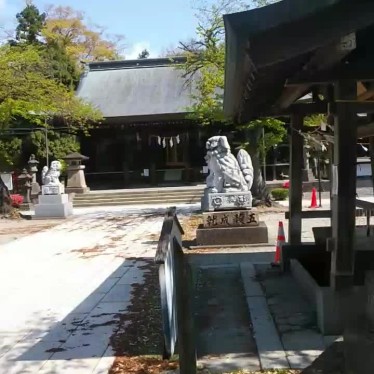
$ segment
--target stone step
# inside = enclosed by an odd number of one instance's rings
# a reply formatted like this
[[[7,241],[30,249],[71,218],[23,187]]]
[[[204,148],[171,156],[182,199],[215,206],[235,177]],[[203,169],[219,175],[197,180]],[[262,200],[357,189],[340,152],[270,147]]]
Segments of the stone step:
[[[80,207],[108,206],[137,205],[146,205],[169,204],[191,204],[200,202],[200,198],[187,199],[182,198],[178,199],[165,199],[159,200],[161,199],[141,200],[138,199],[134,200],[111,200],[107,201],[107,200],[101,201],[103,200],[98,200],[82,202],[74,202],[73,206],[77,208]]]
[[[137,202],[152,200],[159,201],[161,202],[167,200],[200,200],[202,196],[198,195],[191,195],[189,196],[164,196],[161,198],[157,196],[132,196],[122,197],[118,196],[118,197],[107,198],[85,199],[78,200],[74,199],[74,203],[81,203],[97,202],[124,201],[122,202],[131,201],[139,201]]]
[[[155,195],[147,196],[142,195],[136,196],[113,196],[111,197],[103,196],[91,198],[78,199],[74,199],[74,202],[78,202],[97,201],[103,200],[107,201],[120,200],[126,201],[127,200],[140,200],[138,201],[153,199],[163,201],[161,200],[168,199],[177,199],[181,198],[186,199],[199,198],[199,199],[203,196],[199,194],[195,195],[196,194],[192,195],[167,195],[159,196]]]
[[[77,194],[75,195],[74,200],[84,200],[101,199],[103,198],[108,199],[112,199],[132,197],[136,198],[145,196],[150,197],[156,197],[163,198],[169,196],[187,196],[185,197],[194,196],[203,196],[203,190],[189,190],[187,191],[174,191],[156,192],[152,191],[132,192],[105,193],[101,193]]]
[[[135,200],[139,201],[148,200],[157,200],[162,201],[166,199],[170,200],[181,199],[189,200],[190,199],[196,199],[196,198],[200,199],[202,195],[198,194],[187,194],[185,195],[164,195],[160,196],[156,195],[136,195],[138,196],[130,195],[126,195],[102,196],[98,196],[93,198],[87,197],[78,199],[74,198],[74,202],[80,202],[103,201],[115,201],[122,200],[120,201]]]

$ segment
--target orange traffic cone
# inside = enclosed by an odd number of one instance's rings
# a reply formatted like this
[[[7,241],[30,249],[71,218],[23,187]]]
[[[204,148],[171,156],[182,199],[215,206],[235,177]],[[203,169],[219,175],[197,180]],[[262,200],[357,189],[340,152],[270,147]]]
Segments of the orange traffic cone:
[[[274,266],[279,266],[281,259],[281,249],[283,245],[285,242],[285,236],[284,232],[283,223],[282,221],[279,221],[278,230],[278,234],[277,239],[275,256],[274,261],[272,264]]]
[[[309,208],[316,208],[318,207],[317,202],[317,192],[316,188],[314,188],[312,189],[311,204]]]

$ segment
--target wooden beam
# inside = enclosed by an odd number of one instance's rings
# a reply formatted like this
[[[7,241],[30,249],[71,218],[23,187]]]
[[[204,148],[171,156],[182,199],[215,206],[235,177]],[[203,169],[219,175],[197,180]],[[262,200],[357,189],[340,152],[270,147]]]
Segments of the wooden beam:
[[[374,135],[374,122],[358,126],[357,131],[357,137],[360,138],[373,137]]]
[[[293,104],[284,110],[278,111],[274,110],[273,115],[280,115],[289,116],[293,114],[297,114],[305,116],[313,114],[326,114],[328,111],[328,104],[325,102],[320,102],[318,103],[297,103]],[[341,100],[337,99],[335,103],[345,103],[349,104],[350,108],[355,114],[360,113],[374,113],[374,101],[357,101],[356,99],[350,100]]]
[[[291,183],[290,182],[289,216],[289,238],[288,240],[290,244],[301,244],[302,220],[302,180],[303,158],[303,152],[304,138],[297,132],[303,128],[303,116],[298,114],[293,114],[291,118],[291,129],[292,127],[290,138],[290,170],[289,174]]]
[[[302,219],[308,219],[327,218],[331,218],[332,214],[331,210],[310,210],[308,211],[302,211],[301,214]],[[285,219],[290,219],[290,214],[289,212],[285,212]]]
[[[348,104],[348,107],[349,105],[351,111],[356,114],[359,113],[374,113],[374,101],[357,101],[356,97],[351,100],[341,100],[337,99],[336,102],[337,104],[341,103],[342,104]]]
[[[374,69],[365,63],[365,67],[352,67],[341,66],[338,68],[330,69],[317,72],[309,72],[307,71],[295,76],[295,77],[288,79],[285,85],[289,87],[296,86],[304,85],[306,84],[311,85],[315,85],[333,83],[342,80],[367,81],[374,81]]]
[[[315,103],[297,103],[293,104],[286,109],[279,112],[278,114],[281,115],[288,115],[297,114],[303,116],[307,116],[313,114],[326,114],[328,110],[328,106],[326,102],[319,102]]]
[[[356,196],[356,173],[357,153],[356,149],[357,135],[357,118],[356,114],[353,110],[350,101],[356,98],[357,92],[357,87],[356,82],[352,81],[340,82],[335,85],[336,109],[334,131],[334,158],[332,188],[332,246],[330,282],[332,287],[337,290],[353,287],[354,263],[354,246],[355,224]]]

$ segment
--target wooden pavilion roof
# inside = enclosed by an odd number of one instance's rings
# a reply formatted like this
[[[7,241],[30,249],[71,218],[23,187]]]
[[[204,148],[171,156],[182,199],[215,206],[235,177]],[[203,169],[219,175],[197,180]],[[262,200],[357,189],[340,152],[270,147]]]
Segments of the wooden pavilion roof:
[[[371,83],[374,78],[374,0],[283,0],[275,4],[249,11],[231,14],[224,16],[226,31],[226,66],[224,108],[226,115],[241,123],[260,116],[278,115],[287,112],[294,103],[308,92],[315,92],[316,109],[309,109],[323,112],[327,112],[328,85],[342,79],[352,79],[357,81],[357,101],[370,101],[374,96],[374,87]],[[374,105],[357,105],[357,111],[365,112],[374,111]]]

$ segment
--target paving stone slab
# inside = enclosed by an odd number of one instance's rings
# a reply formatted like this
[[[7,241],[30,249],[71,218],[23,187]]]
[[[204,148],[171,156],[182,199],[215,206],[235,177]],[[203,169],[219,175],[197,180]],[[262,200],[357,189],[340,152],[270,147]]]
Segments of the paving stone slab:
[[[226,267],[222,266],[199,269],[197,273],[197,279],[195,303],[195,316],[197,336],[197,353],[200,363],[213,372],[224,372],[247,369],[256,370],[260,368],[255,342],[252,336],[250,320],[245,300],[245,294],[241,279],[240,269],[239,265],[231,266]]]
[[[102,298],[101,302],[128,302],[131,298],[131,292],[133,288],[131,285],[123,284],[117,284]]]
[[[254,333],[260,359],[262,369],[273,369],[290,368],[281,342],[272,317],[269,310],[262,288],[256,277],[256,269],[252,263],[241,263],[241,275],[243,280],[248,308],[250,312]]]

